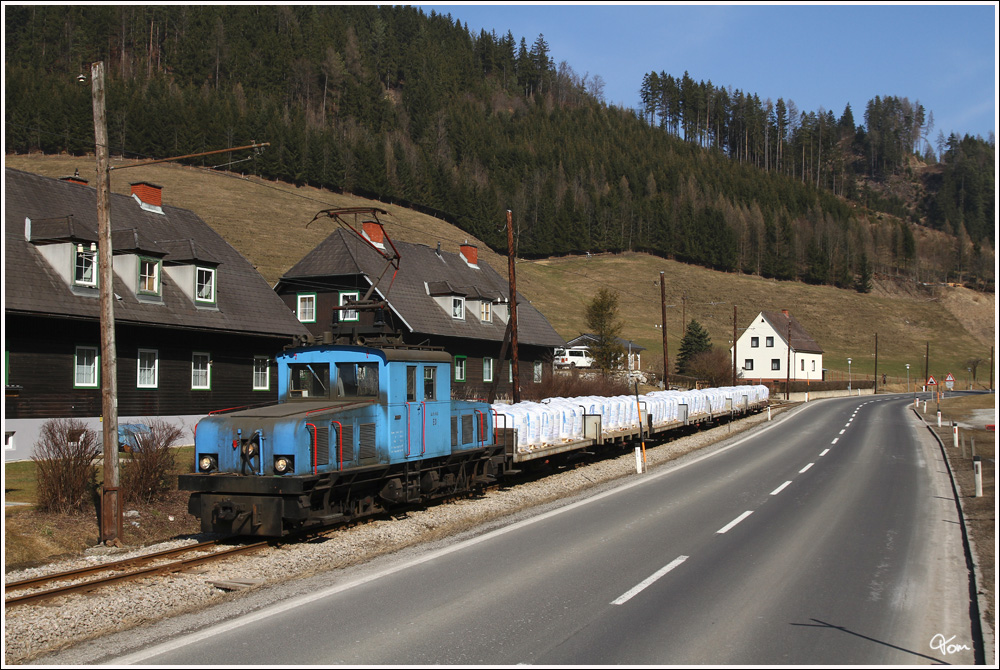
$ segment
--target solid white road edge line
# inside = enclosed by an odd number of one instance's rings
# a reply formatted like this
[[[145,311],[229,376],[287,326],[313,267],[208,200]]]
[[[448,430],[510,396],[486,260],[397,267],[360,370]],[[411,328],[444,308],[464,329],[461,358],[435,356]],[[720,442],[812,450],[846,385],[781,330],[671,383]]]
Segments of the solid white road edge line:
[[[612,602],[611,605],[622,605],[630,599],[652,584],[672,570],[687,560],[688,556],[681,555],[677,558],[634,587]]]
[[[309,594],[266,607],[256,612],[186,635],[180,636],[155,646],[108,661],[114,665],[126,665],[140,663],[151,657],[189,645],[214,636],[350,589],[471,546],[597,501],[609,496],[649,482],[730,450],[773,429],[799,412],[793,410],[784,414],[775,421],[765,424],[763,428],[732,443],[673,466],[668,465],[650,474],[644,475],[615,488],[539,515],[429,553],[404,564],[397,565]],[[807,404],[799,408],[808,408]]]

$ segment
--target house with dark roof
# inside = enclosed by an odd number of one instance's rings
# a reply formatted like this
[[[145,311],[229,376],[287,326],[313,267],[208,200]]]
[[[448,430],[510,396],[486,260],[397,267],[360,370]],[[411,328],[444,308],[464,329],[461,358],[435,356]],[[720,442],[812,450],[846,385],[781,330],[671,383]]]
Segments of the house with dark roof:
[[[749,380],[782,380],[818,381],[823,379],[823,350],[801,324],[786,310],[776,311],[765,311],[758,314],[737,340],[736,347],[736,361],[740,368],[740,377]]]
[[[192,428],[197,419],[213,410],[277,401],[275,353],[306,332],[252,265],[193,212],[163,204],[161,187],[139,181],[132,185],[132,196],[112,195],[110,205],[114,274],[118,409],[122,424],[157,416]],[[5,172],[4,235],[5,461],[29,458],[42,423],[51,418],[80,418],[101,433],[100,314],[96,191],[80,178],[53,179],[7,168]]]
[[[364,221],[358,234],[340,227],[282,276],[274,289],[315,338],[369,344],[386,333],[395,334],[394,343],[440,347],[453,356],[452,387],[455,397],[488,397],[488,387],[496,382],[499,396],[509,395],[512,389],[510,365],[500,359],[510,316],[509,283],[487,264],[478,262],[478,247],[462,244],[459,255],[421,244],[393,242],[390,249],[398,253],[398,268],[392,269],[380,251],[387,248],[381,225]],[[521,389],[541,383],[552,375],[552,349],[565,343],[545,318],[522,294],[517,295],[518,372]],[[350,303],[368,295],[380,304],[381,310],[353,310]]]

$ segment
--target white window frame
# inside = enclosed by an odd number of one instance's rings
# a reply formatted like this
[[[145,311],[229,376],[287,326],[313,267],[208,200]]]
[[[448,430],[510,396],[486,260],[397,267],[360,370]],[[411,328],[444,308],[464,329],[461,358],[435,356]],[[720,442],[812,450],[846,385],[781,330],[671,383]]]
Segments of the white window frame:
[[[304,293],[297,295],[297,308],[296,312],[298,320],[303,323],[316,323],[316,313],[317,293]]]
[[[490,383],[493,381],[494,369],[494,359],[487,357],[483,357],[483,379],[484,383]]]
[[[781,370],[780,363],[780,358],[776,358],[778,359],[771,359],[771,370],[774,371],[779,371]]]
[[[533,383],[541,383],[543,380],[543,365],[541,361],[533,361]]]
[[[344,322],[356,322],[360,320],[360,318],[358,310],[341,310],[339,321]],[[346,303],[346,299],[350,298],[356,301],[360,298],[360,294],[357,290],[353,292],[339,292],[339,306],[343,307]]]
[[[98,253],[96,249],[96,244],[92,245],[90,249],[86,249],[82,244],[77,244],[74,256],[74,264],[73,271],[74,285],[89,287],[97,287],[99,274],[98,269]],[[89,258],[89,263],[92,279],[88,280],[79,278],[79,273],[81,269],[86,270],[87,263],[82,261]]]
[[[158,388],[158,350],[139,348],[136,361],[137,363],[137,375],[136,382],[137,388],[154,389]],[[144,353],[146,355],[152,354],[152,365],[151,370],[148,366],[144,368],[143,363]],[[147,373],[147,381],[143,382],[143,376],[144,369]],[[152,380],[148,382],[148,373],[151,372]]]
[[[480,317],[482,322],[488,323],[492,321],[492,306],[490,302],[486,300],[482,300],[480,306]]]
[[[191,390],[211,390],[211,373],[212,365],[211,354],[207,352],[192,352],[191,379]],[[198,367],[197,363],[200,358],[206,362],[204,368]],[[195,376],[204,373],[204,384],[198,383],[200,380]]]
[[[254,356],[253,366],[252,387],[253,391],[270,391],[270,357],[266,356]]]
[[[461,355],[454,357],[454,382],[465,382],[467,379],[467,356]]]
[[[74,388],[88,389],[100,387],[100,353],[98,347],[86,346],[77,346],[75,349],[74,360]],[[81,372],[88,373],[86,378],[81,379]],[[81,362],[81,354],[85,355],[83,362]]]
[[[749,371],[753,371],[754,367],[754,360],[752,359],[745,359],[744,368],[742,369]]]
[[[452,319],[465,320],[465,297],[452,296]]]
[[[217,278],[217,272],[215,268],[197,266],[195,273],[195,299],[197,303],[215,304],[217,300],[216,294],[217,290],[216,282]],[[207,284],[210,286],[210,297],[206,298],[201,296],[201,287]],[[207,273],[210,279],[206,282],[201,282],[201,273]]]
[[[759,348],[759,337],[753,336],[750,339],[750,347],[753,348]]]
[[[138,293],[142,295],[154,295],[159,296],[161,293],[161,261],[158,259],[140,256],[138,264],[138,284],[137,282]],[[150,289],[145,287],[145,278],[150,278],[154,286]],[[144,274],[144,269],[150,266],[153,270],[151,274]]]
[[[765,346],[769,348],[773,348],[774,346],[774,338],[773,336],[769,336],[765,338]]]

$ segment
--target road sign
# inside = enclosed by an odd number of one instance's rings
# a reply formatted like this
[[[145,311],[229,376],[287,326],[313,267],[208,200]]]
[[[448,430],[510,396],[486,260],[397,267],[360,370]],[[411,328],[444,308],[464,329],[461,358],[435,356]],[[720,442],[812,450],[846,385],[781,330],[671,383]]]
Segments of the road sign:
[[[954,382],[955,380],[954,376],[949,372],[946,376],[945,382]]]
[[[925,385],[932,386],[937,385],[937,383],[933,376],[930,376],[927,381]]]

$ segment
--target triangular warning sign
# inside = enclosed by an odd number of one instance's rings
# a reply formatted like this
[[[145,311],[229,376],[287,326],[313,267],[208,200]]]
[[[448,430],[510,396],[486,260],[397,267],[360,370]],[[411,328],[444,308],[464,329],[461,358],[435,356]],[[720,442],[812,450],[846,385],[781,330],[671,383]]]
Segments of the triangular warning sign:
[[[947,383],[947,381],[954,382],[955,380],[954,376],[950,373],[948,373],[945,380]]]
[[[927,381],[926,385],[937,385],[937,383],[933,376],[930,376]]]

